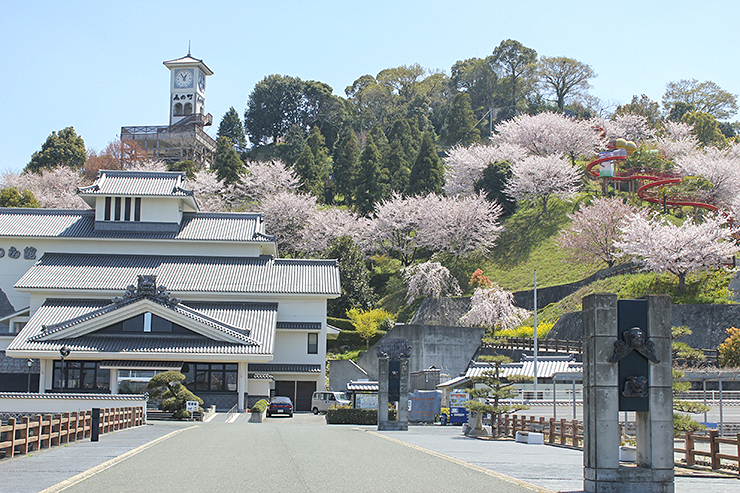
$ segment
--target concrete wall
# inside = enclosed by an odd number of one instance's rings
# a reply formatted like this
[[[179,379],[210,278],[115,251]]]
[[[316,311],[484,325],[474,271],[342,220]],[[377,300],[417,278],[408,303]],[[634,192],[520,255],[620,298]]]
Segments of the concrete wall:
[[[375,376],[372,377],[353,361],[349,360],[335,360],[328,362],[329,384],[329,390],[338,391],[345,391],[348,383],[353,380],[370,379],[375,379]]]
[[[102,408],[145,407],[149,396],[141,395],[84,394],[54,394],[0,393],[0,412],[7,413],[52,413],[88,411],[94,408]]]
[[[693,304],[689,305],[673,304],[671,312],[671,326],[678,326],[686,325],[693,331],[693,335],[682,338],[680,342],[685,342],[694,348],[716,349],[727,337],[726,328],[740,326],[740,305],[699,305]],[[547,339],[558,339],[579,340],[583,339],[583,329],[580,311],[564,314],[549,333]]]

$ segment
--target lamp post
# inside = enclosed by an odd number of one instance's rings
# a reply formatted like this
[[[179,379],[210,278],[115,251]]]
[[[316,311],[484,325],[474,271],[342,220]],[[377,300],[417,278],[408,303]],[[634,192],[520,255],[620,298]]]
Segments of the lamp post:
[[[31,368],[33,364],[33,360],[31,359],[27,359],[27,393],[30,393],[31,373]]]
[[[67,387],[67,375],[65,358],[69,356],[71,352],[69,348],[64,344],[59,350],[62,362],[62,390],[65,390]]]

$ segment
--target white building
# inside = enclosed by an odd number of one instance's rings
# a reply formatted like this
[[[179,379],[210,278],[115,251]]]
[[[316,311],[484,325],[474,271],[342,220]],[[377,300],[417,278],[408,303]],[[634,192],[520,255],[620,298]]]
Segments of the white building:
[[[296,410],[309,410],[312,391],[325,387],[326,301],[341,294],[337,261],[331,260],[298,260],[277,258],[276,242],[265,232],[262,214],[199,212],[196,196],[184,187],[185,173],[101,171],[95,184],[77,191],[90,206],[89,210],[0,209],[0,286],[15,310],[0,321],[9,325],[13,338],[6,350],[7,357],[40,360],[39,392],[118,392],[123,381],[147,380],[156,371],[172,369],[183,372],[188,387],[208,405],[227,410],[237,403],[241,410],[269,394],[292,396]]]

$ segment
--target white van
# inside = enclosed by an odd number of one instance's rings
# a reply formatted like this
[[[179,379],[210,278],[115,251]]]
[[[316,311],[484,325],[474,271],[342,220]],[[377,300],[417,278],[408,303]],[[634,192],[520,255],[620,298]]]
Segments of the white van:
[[[329,407],[336,404],[337,405],[349,406],[351,403],[350,397],[346,392],[324,391],[315,391],[312,396],[311,408],[314,414],[318,414],[320,412],[325,413]]]

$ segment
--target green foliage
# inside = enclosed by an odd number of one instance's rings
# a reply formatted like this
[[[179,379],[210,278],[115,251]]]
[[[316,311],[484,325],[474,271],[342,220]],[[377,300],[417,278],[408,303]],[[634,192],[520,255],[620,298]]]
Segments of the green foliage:
[[[688,113],[683,116],[681,120],[682,122],[693,126],[693,132],[702,146],[712,146],[722,148],[726,146],[727,142],[725,137],[719,128],[717,120],[708,113],[698,111],[696,112]]]
[[[627,159],[620,166],[624,169],[629,169],[634,168],[658,174],[661,173],[672,173],[675,169],[674,163],[664,158],[659,151],[642,146],[629,155]]]
[[[323,138],[316,128],[312,132],[294,166],[295,171],[301,181],[300,189],[317,197],[323,197],[325,181],[328,175],[328,167],[329,165],[327,151],[323,144]]]
[[[508,93],[506,103],[502,117],[506,118],[514,115],[522,97],[530,92],[535,81],[535,72],[537,57],[537,53],[534,49],[526,47],[516,40],[508,39],[503,41],[493,50],[490,62],[494,67],[499,69],[503,73],[504,83],[504,92]]]
[[[374,209],[375,203],[382,199],[382,195],[383,191],[381,187],[382,155],[374,141],[372,135],[370,135],[360,157],[359,167],[354,186],[354,193],[356,206],[359,212],[364,215],[370,214]]]
[[[436,151],[433,138],[431,132],[427,131],[423,136],[420,150],[411,170],[409,178],[409,184],[407,190],[407,195],[422,195],[430,192],[441,194],[444,184],[444,169],[443,164]]]
[[[719,365],[722,367],[740,368],[740,328],[732,327],[726,330],[728,337],[719,347]]]
[[[277,156],[290,166],[294,165],[301,155],[307,145],[305,131],[298,125],[292,125],[288,130],[284,137],[284,141],[277,144],[275,149]],[[253,157],[256,159],[259,157],[255,156]]]
[[[333,171],[333,176],[337,194],[343,195],[346,203],[352,203],[355,178],[358,172],[360,153],[359,145],[354,131],[348,126],[344,130],[336,147],[334,152]]]
[[[222,181],[226,184],[230,184],[237,183],[240,179],[241,175],[246,169],[243,163],[239,157],[231,141],[228,137],[219,137],[217,143],[217,147],[213,164],[211,169],[215,171],[218,180]]]
[[[224,115],[220,123],[217,134],[217,138],[224,137],[228,137],[237,150],[244,150],[247,146],[243,125],[238,113],[233,106],[224,114]]]
[[[374,409],[356,409],[333,406],[327,410],[326,417],[327,424],[344,424],[367,425],[375,425],[378,421],[378,412]],[[389,420],[396,420],[396,410],[389,410]]]
[[[348,360],[357,361],[364,351],[360,349],[353,350],[349,350],[344,352],[331,352],[327,354],[327,360]]]
[[[353,308],[366,309],[371,309],[376,300],[376,296],[369,284],[369,273],[365,266],[365,257],[349,236],[343,236],[332,241],[330,246],[324,254],[324,258],[338,259],[342,295],[338,298],[327,301],[327,315],[335,317],[343,317],[347,311]]]
[[[17,187],[13,186],[0,190],[0,207],[11,207],[34,208],[39,208],[40,204],[30,190],[24,190],[21,194]]]
[[[195,395],[181,383],[185,380],[185,376],[181,372],[169,371],[154,375],[147,385],[149,391],[152,398],[163,398],[161,406],[163,410],[173,413],[173,417],[179,419],[187,418],[191,415],[186,409],[186,405],[187,401],[197,401],[199,404],[199,410],[202,411],[203,400]]]
[[[173,163],[167,164],[167,171],[176,171],[185,172],[188,179],[193,180],[197,171],[197,165],[194,161],[187,159],[188,160],[183,160]]]
[[[331,325],[343,331],[348,330],[354,330],[354,327],[349,319],[343,318],[331,317],[327,317],[327,324]]]
[[[497,161],[488,165],[484,170],[480,179],[475,182],[475,192],[483,191],[486,195],[489,201],[496,201],[503,207],[502,217],[507,217],[514,213],[517,207],[517,202],[503,192],[506,182],[512,177],[509,161]]]
[[[497,338],[527,338],[532,339],[534,336],[534,326],[521,326],[514,329],[502,330],[498,330],[494,333]],[[538,320],[537,329],[537,339],[544,339],[547,335],[554,325],[554,322],[544,322],[540,323]]]
[[[260,399],[252,406],[250,410],[251,412],[260,413],[264,412],[269,407],[269,403],[268,401],[264,399]]]
[[[470,95],[464,92],[460,92],[454,96],[447,118],[446,124],[443,133],[444,140],[449,145],[461,144],[465,145],[469,145],[480,140],[480,130],[476,127],[477,121],[472,109]]]
[[[354,308],[347,311],[347,316],[352,322],[358,335],[366,341],[366,347],[369,348],[369,341],[377,334],[378,330],[382,329],[386,331],[390,330],[394,323],[392,314],[383,309],[374,309],[367,311]]]
[[[41,150],[33,153],[31,160],[26,166],[24,171],[38,173],[43,169],[50,169],[59,166],[66,166],[73,169],[78,169],[84,167],[87,157],[84,141],[81,136],[77,135],[73,127],[71,126],[58,131],[53,131],[42,145]]]
[[[680,400],[676,398],[676,394],[690,390],[691,385],[690,382],[683,382],[678,380],[684,377],[685,373],[676,369],[672,369],[673,379],[672,389],[673,395],[673,407],[674,411],[693,414],[697,414],[709,411],[709,407],[701,403],[689,401]],[[673,413],[674,433],[677,436],[686,431],[696,431],[705,428],[688,415],[675,412]],[[675,333],[678,334],[685,334],[687,328],[681,327]]]
[[[658,102],[652,101],[647,95],[643,94],[639,97],[634,95],[630,103],[618,106],[615,111],[615,115],[619,115],[632,114],[642,116],[646,118],[650,127],[656,129],[660,128],[662,121]]]

